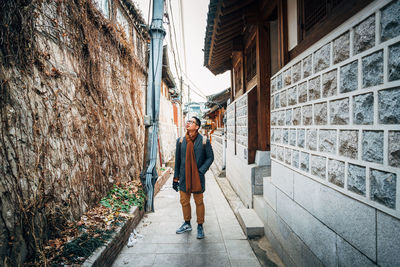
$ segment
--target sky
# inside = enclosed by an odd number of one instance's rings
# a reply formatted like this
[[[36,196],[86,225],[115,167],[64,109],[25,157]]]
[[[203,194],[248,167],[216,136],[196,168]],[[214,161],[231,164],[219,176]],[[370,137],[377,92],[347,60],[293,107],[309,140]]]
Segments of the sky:
[[[183,34],[185,42],[186,54],[186,72],[188,77],[184,77],[185,86],[183,90],[187,90],[187,83],[192,89],[190,95],[192,101],[205,101],[205,99],[197,95],[193,90],[202,92],[206,95],[211,95],[226,89],[230,86],[230,72],[228,71],[222,74],[216,76],[211,73],[207,68],[203,66],[204,60],[204,52],[203,54],[205,32],[207,23],[207,16],[209,0],[181,0],[183,13]],[[169,45],[169,57],[170,67],[175,77],[176,84],[179,85],[179,80],[175,70],[174,59],[171,48],[169,30],[172,29],[172,16],[174,22],[176,33],[176,38],[178,45],[178,49],[175,49],[175,54],[178,62],[178,53],[183,71],[185,71],[183,42],[182,34],[180,6],[180,0],[164,0],[168,8],[171,1],[172,13],[168,10],[170,23],[168,24],[166,18],[164,21],[164,27],[167,32],[163,43]],[[133,1],[142,12],[143,17],[147,22],[149,13],[149,0],[135,0]],[[172,39],[174,41],[174,35],[172,30]],[[151,12],[150,14],[150,24],[151,22]]]

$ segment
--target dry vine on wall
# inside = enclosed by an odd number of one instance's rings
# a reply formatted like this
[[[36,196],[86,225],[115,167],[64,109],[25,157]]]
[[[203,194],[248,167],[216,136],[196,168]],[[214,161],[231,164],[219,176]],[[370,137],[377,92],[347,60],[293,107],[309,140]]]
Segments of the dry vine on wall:
[[[145,75],[136,63],[132,47],[115,26],[101,16],[89,0],[31,0],[8,0],[0,2],[0,117],[0,266],[20,264],[26,259],[41,258],[44,265],[43,241],[49,238],[55,238],[65,221],[76,219],[88,208],[96,204],[115,182],[138,178],[142,162],[144,131],[142,116],[143,95],[140,89],[139,81],[144,79]]]

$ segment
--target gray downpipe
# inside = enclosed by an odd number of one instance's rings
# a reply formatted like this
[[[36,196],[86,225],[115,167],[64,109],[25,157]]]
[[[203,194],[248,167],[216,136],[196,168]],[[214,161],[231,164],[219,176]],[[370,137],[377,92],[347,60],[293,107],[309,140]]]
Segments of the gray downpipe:
[[[153,0],[153,12],[152,21],[149,32],[151,37],[149,61],[148,74],[147,99],[147,114],[150,118],[151,124],[149,128],[147,151],[148,158],[146,161],[148,164],[145,177],[145,185],[147,196],[146,211],[154,211],[154,203],[153,199],[154,195],[154,186],[158,177],[156,169],[157,155],[157,147],[159,123],[160,97],[160,93],[162,73],[163,43],[165,32],[163,25],[164,0]]]

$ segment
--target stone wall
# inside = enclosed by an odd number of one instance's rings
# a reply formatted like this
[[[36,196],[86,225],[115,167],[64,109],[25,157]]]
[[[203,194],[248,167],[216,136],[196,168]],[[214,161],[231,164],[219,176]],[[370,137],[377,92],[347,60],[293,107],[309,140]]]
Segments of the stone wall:
[[[398,184],[400,161],[399,139],[400,135],[400,37],[400,20],[396,14],[400,9],[400,1],[383,2],[371,12],[363,12],[307,51],[295,59],[271,79],[273,108],[271,113],[272,137],[272,158],[308,176],[313,179],[392,215],[400,218],[400,204]]]
[[[142,166],[144,137],[143,114],[144,94],[140,86],[145,83],[145,62],[139,61],[131,51],[129,41],[119,32],[117,27],[102,17],[90,1],[6,1],[1,12],[2,24],[7,20],[7,11],[13,16],[8,25],[1,24],[0,77],[1,101],[0,156],[0,265],[20,265],[28,257],[40,252],[44,239],[55,238],[67,220],[77,219],[87,210],[97,203],[107,193],[114,183],[138,178]],[[19,49],[11,48],[19,45]]]
[[[227,115],[227,121],[226,125],[227,129],[227,139],[231,141],[235,142],[235,123],[236,125],[235,118],[235,105],[233,104],[231,104],[227,106],[226,117]]]
[[[241,97],[233,103],[236,107],[236,143],[242,146],[247,148],[248,146],[248,119],[247,94]]]
[[[227,138],[235,143],[235,154],[239,154],[242,158],[247,160],[248,136],[248,105],[247,107],[248,99],[248,91],[246,94],[240,97],[227,106]]]
[[[227,106],[227,136],[226,159],[226,176],[233,188],[240,198],[246,207],[252,207],[252,183],[254,176],[254,172],[255,164],[248,164],[248,95],[249,91]]]
[[[287,264],[336,266],[344,264],[394,266],[399,264],[400,237],[395,230],[400,228],[399,158],[400,128],[400,16],[400,1],[375,1],[289,63],[271,79],[271,141],[272,175],[270,180],[264,182],[264,198],[267,204],[266,213],[266,234],[287,259]]]

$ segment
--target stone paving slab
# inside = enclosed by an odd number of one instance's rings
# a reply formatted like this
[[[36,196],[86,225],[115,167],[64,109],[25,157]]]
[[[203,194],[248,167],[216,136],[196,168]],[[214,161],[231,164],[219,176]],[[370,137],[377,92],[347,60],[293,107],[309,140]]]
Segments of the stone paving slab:
[[[155,212],[146,214],[135,230],[144,237],[137,239],[137,243],[132,247],[125,246],[113,264],[114,267],[125,266],[172,266],[241,266],[258,267],[260,264],[253,251],[234,214],[213,177],[210,171],[206,175],[206,190],[204,196],[204,201],[206,210],[204,228],[206,237],[201,240],[196,239],[197,229],[194,200],[191,198],[192,210],[192,232],[177,235],[175,231],[183,223],[181,207],[179,200],[179,194],[171,188],[172,177],[168,180],[155,199]]]

